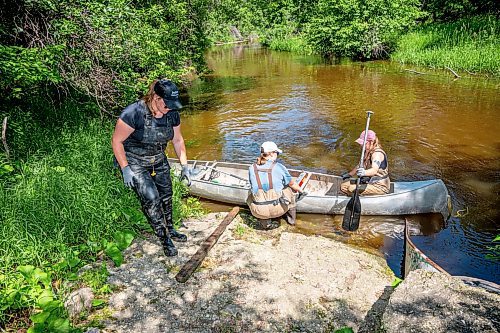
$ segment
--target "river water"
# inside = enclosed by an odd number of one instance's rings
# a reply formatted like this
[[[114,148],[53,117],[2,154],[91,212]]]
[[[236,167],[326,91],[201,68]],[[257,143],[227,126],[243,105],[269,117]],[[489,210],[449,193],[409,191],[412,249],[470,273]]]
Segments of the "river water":
[[[190,159],[253,162],[263,141],[274,140],[284,153],[279,156],[286,166],[339,174],[351,169],[359,160],[360,148],[354,141],[364,128],[367,110],[374,111],[370,128],[377,133],[389,159],[391,179],[396,181],[442,178],[451,194],[455,212],[460,209],[462,217],[451,217],[443,229],[435,215],[410,217],[421,224],[421,234],[411,238],[428,256],[453,275],[467,275],[500,283],[500,262],[487,257],[494,255],[492,239],[500,232],[499,194],[500,190],[500,127],[498,119],[500,108],[499,81],[476,78],[463,78],[455,80],[451,73],[416,69],[430,73],[421,76],[405,70],[414,68],[384,61],[367,63],[345,62],[332,63],[315,56],[304,56],[272,51],[254,45],[212,49],[206,56],[212,74],[195,81],[183,98],[182,127]],[[341,233],[341,217],[299,214],[297,226],[292,229],[298,232],[336,238],[382,254],[396,274],[400,274],[403,255],[403,217],[362,217],[360,231],[348,236]],[[228,209],[212,204],[211,209]]]

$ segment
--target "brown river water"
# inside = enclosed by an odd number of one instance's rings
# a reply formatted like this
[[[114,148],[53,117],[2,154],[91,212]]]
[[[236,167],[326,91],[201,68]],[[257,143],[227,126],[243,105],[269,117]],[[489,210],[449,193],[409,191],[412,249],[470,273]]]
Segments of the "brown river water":
[[[449,72],[433,72],[427,69],[416,69],[430,74],[417,75],[405,70],[416,68],[383,61],[363,63],[343,61],[334,63],[315,56],[305,56],[273,51],[256,46],[240,46],[214,49],[207,53],[206,60],[213,73],[194,82],[182,99],[186,106],[182,112],[182,130],[187,144],[189,159],[218,160],[252,163],[259,152],[262,141],[275,141],[282,150],[281,160],[287,167],[302,168],[340,175],[360,161],[360,146],[353,142],[364,128],[367,110],[374,111],[370,127],[377,133],[388,156],[391,179],[396,181],[443,178],[452,198],[454,211],[467,210],[466,216],[450,218],[443,229],[435,215],[414,216],[409,218],[420,223],[421,234],[411,238],[428,256],[453,275],[467,275],[500,283],[500,261],[488,257],[494,255],[492,239],[500,232],[500,125],[498,119],[500,108],[500,81],[481,78],[463,78],[456,80]],[[290,229],[307,234],[317,234],[338,239],[382,254],[396,274],[400,275],[403,256],[403,235],[404,217],[363,217],[359,231],[349,236],[341,232],[341,217],[299,214],[297,226]],[[207,203],[211,210],[228,210],[229,206]]]

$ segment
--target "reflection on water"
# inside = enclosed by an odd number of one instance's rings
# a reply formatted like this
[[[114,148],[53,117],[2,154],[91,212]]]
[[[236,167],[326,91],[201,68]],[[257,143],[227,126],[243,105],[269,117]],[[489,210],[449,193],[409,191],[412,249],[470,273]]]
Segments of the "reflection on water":
[[[190,158],[196,159],[250,162],[254,160],[263,141],[272,140],[285,152],[281,157],[285,165],[338,174],[350,169],[359,159],[359,146],[353,142],[364,127],[366,109],[375,111],[370,127],[377,132],[388,155],[392,180],[420,180],[434,178],[442,178],[449,189],[456,210],[468,207],[469,215],[452,219],[446,229],[438,233],[415,237],[415,244],[451,274],[473,276],[500,283],[500,265],[485,258],[492,240],[499,231],[500,212],[498,196],[500,192],[500,129],[496,114],[500,107],[497,81],[465,79],[457,80],[445,75],[414,75],[403,70],[401,66],[385,62],[329,64],[317,57],[307,57],[271,51],[262,48],[239,46],[231,49],[215,49],[207,54],[207,61],[214,74],[194,83],[188,92],[189,106],[182,111],[182,124]],[[348,238],[348,242],[379,249],[389,257],[402,252],[400,227],[403,219],[382,217],[364,220],[361,231]],[[333,230],[340,229],[340,219],[330,217],[313,217],[307,214],[296,228],[302,232],[310,232],[335,237]]]

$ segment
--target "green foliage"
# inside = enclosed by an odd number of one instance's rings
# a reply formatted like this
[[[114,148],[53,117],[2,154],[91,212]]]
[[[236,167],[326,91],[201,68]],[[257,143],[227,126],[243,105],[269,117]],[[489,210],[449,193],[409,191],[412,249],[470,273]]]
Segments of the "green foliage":
[[[241,223],[238,223],[236,226],[235,230],[234,230],[237,236],[241,238],[245,233],[246,233],[247,229],[245,225]]]
[[[271,1],[253,0],[236,5],[233,0],[220,0],[209,20],[210,30],[220,32],[212,27],[221,27],[228,32],[227,24],[238,27],[243,34],[253,31],[259,35],[260,41],[274,49],[306,53],[316,52],[326,55],[344,56],[367,59],[386,57],[394,45],[399,34],[406,29],[415,25],[417,19],[421,17],[420,2],[416,0],[377,0],[373,1],[351,0],[341,0],[337,1],[323,0],[318,1],[288,0]]]
[[[338,329],[333,333],[354,333],[353,329],[350,327],[344,327],[342,328]]]
[[[226,42],[238,39],[231,32],[231,28],[234,27],[241,33],[242,37],[246,37],[254,33],[258,33],[257,29],[265,24],[265,17],[263,16],[260,8],[256,6],[254,1],[221,0],[208,1],[212,4],[207,14],[207,20],[205,24],[204,31],[211,43],[220,42]]]
[[[479,16],[450,23],[434,23],[425,25],[403,36],[399,42],[396,52],[390,58],[403,63],[411,63],[423,66],[431,66],[439,68],[449,67],[455,70],[464,70],[475,72],[491,73],[496,76],[500,76],[500,26],[497,19],[492,16]]]
[[[386,56],[393,46],[396,38],[401,31],[413,26],[416,20],[421,14],[418,7],[419,3],[415,0],[398,0],[394,1],[378,0],[373,1],[347,0],[334,1],[320,0],[317,4],[315,14],[306,25],[306,35],[314,49],[323,54],[367,59],[378,58]]]
[[[287,37],[286,36],[279,38],[273,38],[268,46],[272,49],[280,51],[284,51],[293,52],[299,54],[311,54],[314,52],[312,46],[308,44],[305,38],[301,36],[289,36]]]
[[[76,271],[85,263],[79,256],[83,253],[61,246],[62,251],[66,255],[63,259],[54,264],[45,263],[43,269],[30,265],[18,266],[16,271],[7,270],[0,275],[0,323],[5,322],[8,317],[8,312],[30,307],[35,308],[35,313],[29,317],[33,324],[28,331],[33,332],[69,332],[70,326],[66,312],[60,299],[65,295],[65,289],[56,294],[52,287],[52,282],[55,278],[70,280],[77,280]],[[92,288],[97,295],[101,295],[111,292],[110,286],[105,282],[109,274],[104,261],[99,269],[85,271],[79,278],[84,284]],[[113,241],[108,242],[104,239],[102,243],[106,246],[113,245],[122,257],[120,250],[124,250],[131,243],[133,236],[128,232],[117,232]],[[102,305],[105,301],[96,299],[92,306],[98,307]],[[103,250],[103,245],[93,244],[94,250],[99,251]],[[80,245],[79,249],[85,249],[85,245]],[[115,260],[111,254],[111,259]]]
[[[206,0],[176,0],[165,2],[111,0],[104,2],[89,0],[63,1],[56,2],[45,0],[26,0],[12,3],[2,10],[2,29],[6,35],[15,37],[5,38],[9,46],[0,47],[0,67],[2,74],[0,89],[10,98],[18,98],[41,90],[48,82],[66,88],[70,87],[96,100],[101,110],[109,112],[109,108],[125,105],[145,91],[152,79],[160,76],[179,81],[182,75],[195,70],[204,68],[203,52],[209,44],[202,29],[206,14]]]
[[[451,21],[470,16],[475,16],[475,15],[488,13],[493,14],[498,13],[500,9],[498,1],[494,0],[427,0],[422,2],[422,7],[425,12],[427,12],[431,21]]]
[[[88,270],[81,274],[80,278],[83,283],[88,287],[92,288],[93,292],[97,295],[105,294],[109,292],[109,287],[106,283],[109,273],[105,262],[102,262],[100,269],[92,269]],[[103,304],[99,302],[100,303],[93,306],[98,306]]]
[[[31,265],[17,266],[17,271],[6,275],[0,275],[0,284],[2,287],[0,290],[0,320],[3,321],[5,310],[15,310],[30,306],[37,308],[37,312],[29,317],[33,324],[27,332],[69,332],[69,322],[62,303],[56,296],[52,289],[51,272],[44,271]]]
[[[2,75],[0,77],[0,85],[3,89],[11,92],[11,97],[20,98],[24,91],[31,91],[31,88],[42,83],[51,83],[58,84],[62,79],[57,68],[57,64],[61,61],[62,57],[63,46],[58,45],[41,48],[36,47],[32,48],[26,48],[15,46],[8,46],[0,45],[0,66]]]

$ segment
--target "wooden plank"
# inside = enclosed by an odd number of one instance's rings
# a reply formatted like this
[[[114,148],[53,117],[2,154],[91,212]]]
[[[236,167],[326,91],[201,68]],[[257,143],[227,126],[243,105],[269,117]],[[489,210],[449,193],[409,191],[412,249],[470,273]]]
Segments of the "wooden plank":
[[[209,250],[213,247],[228,225],[229,225],[239,212],[239,207],[234,207],[226,216],[224,219],[209,237],[203,242],[198,250],[191,258],[181,269],[178,273],[175,278],[179,283],[185,283],[193,273],[200,265],[208,253]]]

